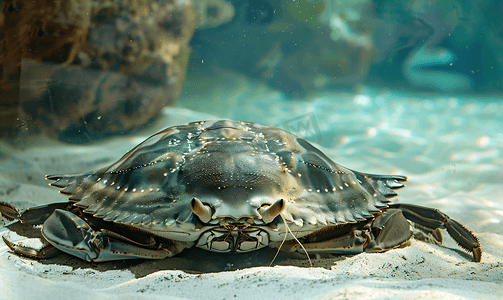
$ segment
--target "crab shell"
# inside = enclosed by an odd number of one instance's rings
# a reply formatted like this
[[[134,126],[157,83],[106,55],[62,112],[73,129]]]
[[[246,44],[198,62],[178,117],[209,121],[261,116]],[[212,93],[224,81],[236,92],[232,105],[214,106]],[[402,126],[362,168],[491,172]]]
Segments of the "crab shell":
[[[219,227],[223,220],[241,222],[258,225],[269,223],[280,213],[287,223],[295,223],[297,236],[304,236],[328,225],[354,223],[375,217],[390,200],[386,198],[398,195],[392,189],[402,187],[406,177],[373,175],[356,172],[336,164],[311,144],[299,137],[277,128],[247,122],[225,121],[197,122],[168,128],[152,136],[134,148],[113,164],[97,171],[75,175],[48,175],[46,179],[55,180],[51,185],[63,189],[59,192],[69,196],[69,200],[86,213],[105,220],[137,227],[153,234],[189,244],[195,243],[202,234],[201,222],[210,227]],[[284,235],[273,235],[269,237],[270,242],[283,240]],[[276,205],[276,213],[267,215],[264,209]]]

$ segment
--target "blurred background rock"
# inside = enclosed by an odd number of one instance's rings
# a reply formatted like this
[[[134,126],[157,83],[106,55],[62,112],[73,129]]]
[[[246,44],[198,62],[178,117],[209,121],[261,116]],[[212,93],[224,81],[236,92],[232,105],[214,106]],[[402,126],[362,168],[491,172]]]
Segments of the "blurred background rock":
[[[248,1],[228,0],[235,8],[235,17],[228,23],[216,28],[197,30],[191,44],[198,59],[192,60],[196,64],[200,61],[226,69],[232,69],[263,80],[292,96],[302,96],[314,91],[352,88],[361,84],[374,84],[382,87],[414,89],[429,92],[475,92],[488,93],[501,92],[503,88],[502,71],[503,47],[503,2],[490,0],[473,1],[461,0],[304,0],[300,1],[266,0]]]
[[[164,106],[171,105],[180,92],[184,78],[190,52],[188,43],[194,31],[196,16],[189,1],[79,0],[42,1],[38,0],[5,0],[3,4],[0,33],[2,38],[0,60],[2,71],[0,76],[2,112],[1,124],[4,134],[11,134],[20,127],[31,132],[42,132],[69,142],[86,142],[119,133],[126,133],[137,126],[145,124],[154,118]]]
[[[353,89],[366,85],[440,93],[501,93],[503,89],[503,2],[494,0],[469,1],[465,0],[249,0],[174,0],[156,1],[112,0],[62,1],[3,0],[0,18],[0,109],[2,134],[7,135],[27,131],[34,133],[42,132],[68,142],[86,142],[116,134],[124,134],[153,120],[162,107],[172,105],[179,94],[187,73],[192,95],[213,87],[221,77],[211,74],[233,72],[262,81],[289,97],[301,97],[315,92]]]

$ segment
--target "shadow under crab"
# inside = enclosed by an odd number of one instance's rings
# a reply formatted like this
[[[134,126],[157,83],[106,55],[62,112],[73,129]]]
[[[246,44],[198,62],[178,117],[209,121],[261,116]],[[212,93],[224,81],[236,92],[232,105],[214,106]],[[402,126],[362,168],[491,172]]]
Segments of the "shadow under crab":
[[[38,258],[28,257],[32,259],[36,259],[39,264],[48,266],[57,265],[68,267],[74,270],[81,269],[88,269],[100,272],[104,272],[112,270],[126,270],[137,278],[141,278],[159,271],[172,270],[182,271],[189,274],[197,274],[239,270],[265,266],[291,266],[324,268],[330,270],[335,263],[346,259],[350,256],[327,254],[310,254],[310,260],[306,259],[306,253],[279,251],[275,248],[265,247],[258,250],[245,253],[224,253],[212,252],[196,247],[192,247],[183,251],[175,256],[164,259],[135,259],[89,262],[67,253],[61,252],[52,257]],[[9,239],[18,240],[18,236],[34,238],[41,237],[39,228],[32,227],[28,224],[18,222],[8,226],[9,231],[17,233],[17,237],[11,233],[5,236]],[[26,238],[21,240],[25,242]]]
[[[134,148],[112,165],[93,172],[71,175],[47,175],[46,179],[54,181],[51,185],[60,189],[60,193],[69,196],[68,200],[32,208],[19,212],[17,208],[7,203],[0,203],[0,213],[8,219],[32,225],[42,224],[42,235],[46,246],[36,249],[4,239],[5,243],[16,253],[35,258],[50,257],[62,251],[88,261],[105,261],[142,258],[157,259],[174,256],[183,250],[194,246],[214,252],[247,252],[257,250],[267,246],[293,252],[348,254],[386,251],[404,245],[413,235],[412,221],[440,244],[442,240],[440,229],[446,229],[461,247],[471,253],[475,262],[481,261],[481,249],[477,238],[462,225],[436,209],[406,204],[390,204],[389,198],[397,195],[394,190],[403,187],[407,177],[395,175],[371,175],[350,170],[335,163],[305,140],[279,129],[259,124],[223,120],[192,123],[168,128],[152,136]]]

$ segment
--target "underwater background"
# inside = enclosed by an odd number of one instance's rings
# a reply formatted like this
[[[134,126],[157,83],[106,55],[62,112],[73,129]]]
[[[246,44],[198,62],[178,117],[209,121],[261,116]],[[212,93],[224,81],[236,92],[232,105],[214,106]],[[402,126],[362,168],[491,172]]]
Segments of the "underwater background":
[[[28,1],[3,0],[0,6],[0,200],[22,208],[65,200],[43,179],[46,174],[80,173],[108,166],[150,135],[165,128],[194,121],[224,119],[251,121],[280,128],[310,141],[334,161],[350,169],[368,173],[407,175],[407,185],[393,201],[437,208],[473,231],[480,241],[483,253],[481,264],[472,263],[445,231],[443,247],[414,241],[411,246],[382,253],[313,259],[313,268],[302,258],[279,260],[276,267],[267,267],[274,252],[226,257],[199,252],[155,262],[89,264],[68,256],[43,262],[15,256],[0,240],[0,299],[59,299],[79,293],[85,298],[135,297],[139,299],[175,298],[194,299],[251,298],[410,299],[499,299],[503,293],[503,66],[503,1],[433,0],[194,0]],[[1,226],[0,234],[19,241],[26,239]]]

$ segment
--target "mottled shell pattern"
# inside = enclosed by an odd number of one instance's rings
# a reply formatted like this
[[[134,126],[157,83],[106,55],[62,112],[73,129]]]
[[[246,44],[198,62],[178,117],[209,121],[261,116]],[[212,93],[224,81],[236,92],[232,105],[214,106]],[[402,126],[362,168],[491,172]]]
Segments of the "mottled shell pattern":
[[[193,242],[198,238],[197,227],[199,222],[190,207],[190,201],[195,198],[215,209],[209,224],[217,225],[220,219],[225,217],[237,220],[253,218],[256,225],[264,224],[257,210],[264,204],[272,204],[281,199],[287,200],[282,215],[287,221],[301,227],[321,227],[322,225],[352,223],[370,218],[390,201],[386,198],[397,195],[392,189],[402,187],[405,177],[373,175],[352,171],[335,163],[305,140],[280,129],[258,124],[225,120],[200,122],[168,128],[152,136],[134,148],[113,164],[98,171],[74,175],[51,175],[46,178],[55,181],[51,185],[62,189],[61,193],[70,196],[69,200],[88,213],[105,220],[132,225],[164,237]]]

